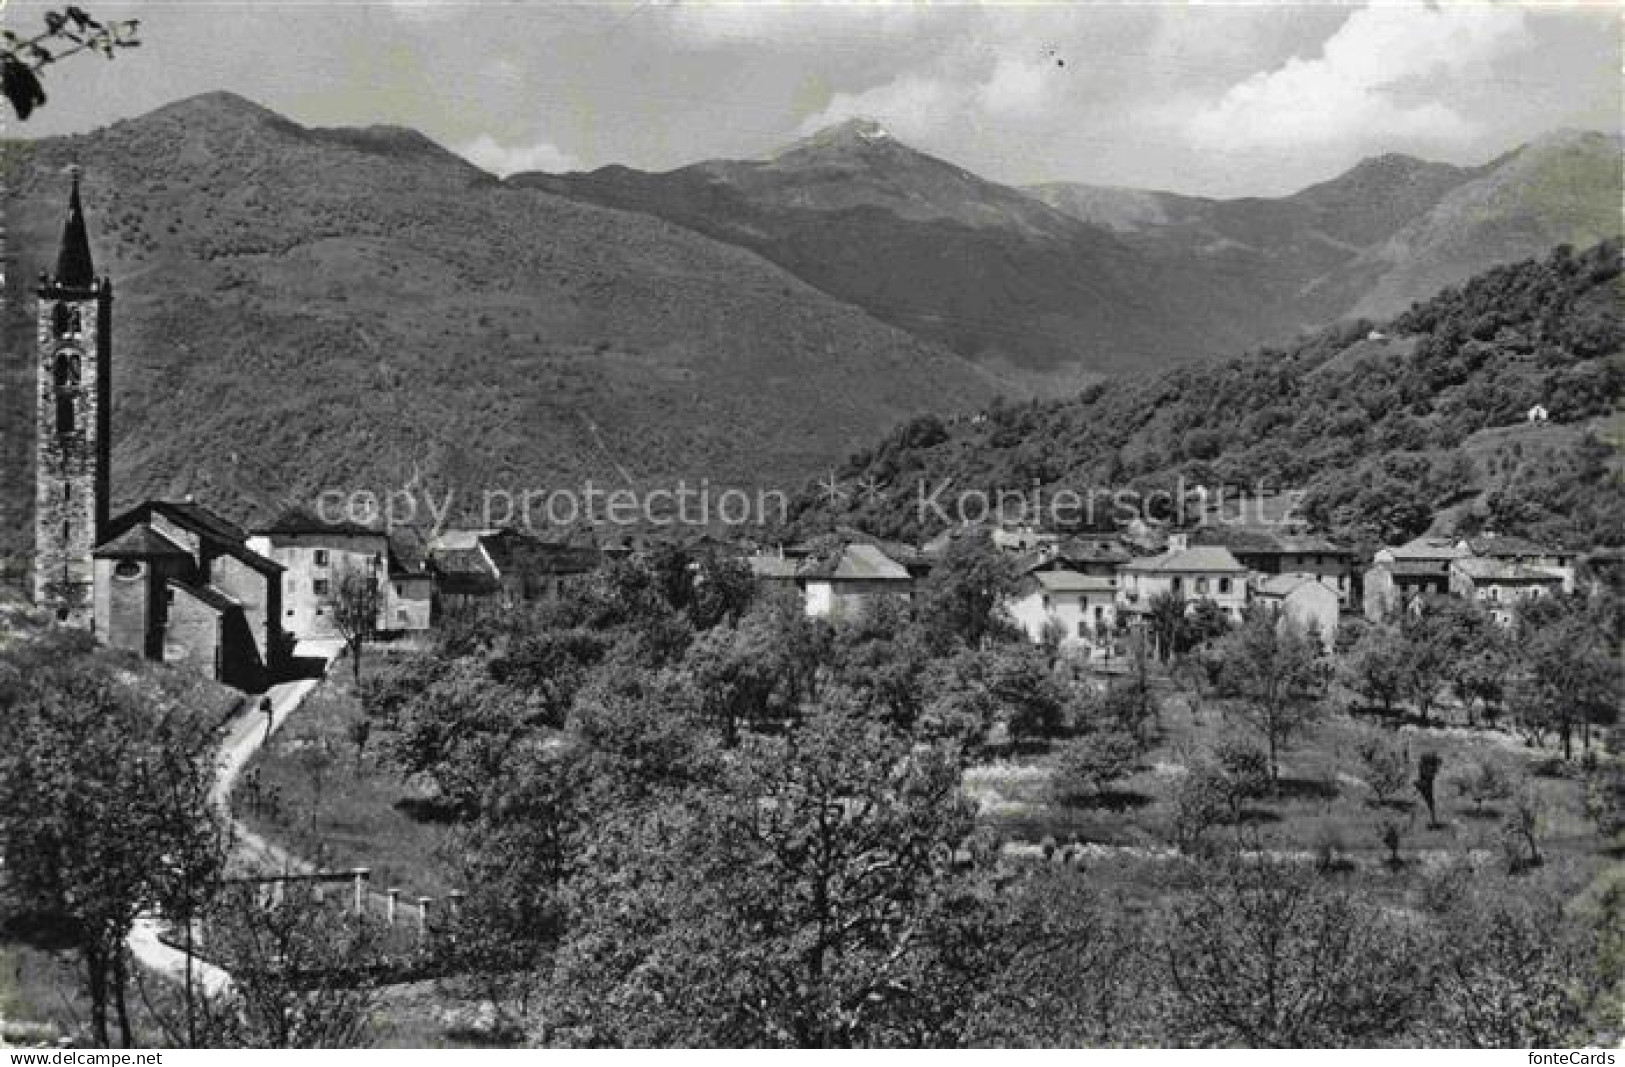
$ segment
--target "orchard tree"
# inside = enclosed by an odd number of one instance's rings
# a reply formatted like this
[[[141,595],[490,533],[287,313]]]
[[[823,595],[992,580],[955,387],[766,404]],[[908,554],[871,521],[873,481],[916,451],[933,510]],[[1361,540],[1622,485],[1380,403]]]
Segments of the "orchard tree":
[[[919,596],[919,616],[940,645],[962,644],[974,648],[980,647],[988,638],[1010,633],[1012,627],[1003,607],[1016,591],[1018,575],[1010,558],[995,545],[990,537],[966,536],[953,539],[944,554],[922,584]]]
[[[345,564],[338,567],[331,581],[328,606],[335,628],[339,631],[351,660],[354,681],[359,683],[363,645],[377,635],[379,617],[383,609],[383,577],[380,573],[380,562],[375,558],[369,565]]]
[[[832,1047],[952,1044],[981,973],[973,947],[953,934],[978,905],[962,894],[952,857],[974,825],[953,755],[841,708],[821,708],[784,738],[748,737],[720,788],[665,795],[639,810],[603,820],[594,830],[593,859],[574,888],[574,921],[557,960],[547,1040],[628,1046]]]
[[[1422,1006],[1417,996],[1424,956],[1419,938],[1404,924],[1290,863],[1235,859],[1210,874],[1202,873],[1194,890],[1179,896],[1169,908],[1167,931],[1156,948],[1173,1002],[1172,1025],[1180,1041],[1201,1045],[1290,1048],[1403,1044],[1403,1034]]]
[[[1215,653],[1221,664],[1222,691],[1236,699],[1240,716],[1258,733],[1267,746],[1271,791],[1279,795],[1281,750],[1296,736],[1305,731],[1320,713],[1328,673],[1320,643],[1302,633],[1293,623],[1264,611],[1249,611],[1238,629],[1221,641]]]

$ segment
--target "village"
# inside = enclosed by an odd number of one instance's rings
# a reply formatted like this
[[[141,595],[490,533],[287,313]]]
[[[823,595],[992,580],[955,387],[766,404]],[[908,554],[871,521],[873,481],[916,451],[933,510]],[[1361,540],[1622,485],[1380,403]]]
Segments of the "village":
[[[1620,546],[1620,248],[1611,231],[1579,248],[1553,241],[1384,289],[1366,275],[1450,193],[1517,161],[1498,156],[1477,170],[1387,154],[1277,201],[1089,187],[994,186],[849,115],[766,158],[655,174],[540,154],[561,173],[488,170],[405,127],[307,128],[225,92],[158,112],[156,162],[143,171],[68,134],[33,178],[63,222],[28,226],[38,284],[3,296],[30,339],[14,368],[28,425],[8,442],[28,520],[0,561],[0,1047],[56,1048],[1023,1048],[1610,1048],[1625,1038],[1625,754],[1621,751],[1625,553]],[[669,477],[777,497],[788,514],[673,522],[595,510],[592,475],[608,469],[629,498]],[[514,484],[586,481],[589,506],[566,521],[513,521]],[[143,212],[226,148],[264,167],[215,170],[148,236]],[[1044,493],[1132,500],[1101,521],[1045,516]],[[435,505],[403,522],[377,508],[404,469]],[[68,8],[40,36],[114,40],[85,12]],[[904,510],[929,485],[966,487],[955,515]],[[280,200],[286,174],[320,158],[309,207]],[[1590,160],[1593,135],[1561,134],[1547,152]],[[219,307],[222,348],[187,339]],[[38,45],[7,37],[8,80]],[[187,424],[186,445],[151,441],[165,420]],[[1040,73],[1072,71],[1051,48]]]

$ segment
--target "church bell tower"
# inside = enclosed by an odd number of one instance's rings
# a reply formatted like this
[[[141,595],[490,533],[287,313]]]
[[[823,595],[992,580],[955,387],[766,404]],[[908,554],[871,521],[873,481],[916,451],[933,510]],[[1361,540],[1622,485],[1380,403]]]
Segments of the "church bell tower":
[[[111,332],[112,286],[106,278],[96,279],[81,201],[79,170],[73,167],[67,213],[54,273],[43,273],[38,290],[35,545],[33,573],[36,604],[67,624],[93,629],[93,551],[108,531],[111,406]]]

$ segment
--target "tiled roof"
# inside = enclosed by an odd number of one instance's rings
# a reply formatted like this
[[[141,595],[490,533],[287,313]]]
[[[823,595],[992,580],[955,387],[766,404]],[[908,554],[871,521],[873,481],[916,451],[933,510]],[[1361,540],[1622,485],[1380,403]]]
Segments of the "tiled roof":
[[[1242,572],[1246,569],[1235,558],[1228,549],[1220,546],[1199,545],[1182,550],[1169,550],[1157,556],[1132,559],[1124,565],[1123,570],[1140,572],[1183,573]]]
[[[810,577],[856,580],[910,581],[910,575],[902,565],[890,558],[875,545],[864,543],[852,543],[845,546],[842,551],[828,559],[811,566],[804,572]]]
[[[1061,558],[1071,562],[1114,563],[1124,563],[1133,557],[1121,541],[1112,538],[1075,536],[1061,543],[1056,554]]]
[[[1455,561],[1451,566],[1475,581],[1502,584],[1547,584],[1560,583],[1562,578],[1545,570],[1496,559],[1470,557]]]
[[[341,534],[354,536],[365,535],[381,535],[382,531],[359,523],[348,521],[328,521],[303,508],[286,509],[268,524],[256,530],[259,535],[320,533]]]
[[[98,558],[143,559],[162,558],[191,558],[191,553],[144,522],[129,528],[121,534],[105,542],[94,550],[93,555]]]
[[[1267,598],[1285,598],[1301,587],[1307,584],[1319,585],[1335,596],[1335,591],[1311,576],[1296,574],[1271,576],[1258,582],[1254,587],[1255,594]]]
[[[248,534],[240,527],[204,506],[191,501],[184,502],[148,500],[110,522],[110,530],[116,535],[138,524],[149,523],[154,514],[159,514],[196,534],[211,547],[220,550],[264,574],[275,576],[286,570],[282,565],[250,549],[246,543]]]
[[[795,578],[800,570],[800,560],[774,554],[758,554],[746,557],[746,562],[754,576],[760,579],[784,579]]]
[[[225,613],[241,610],[241,603],[212,585],[195,585],[172,578],[166,585],[171,588],[190,596],[218,612]]]
[[[1569,553],[1550,550],[1521,537],[1506,535],[1490,535],[1470,539],[1468,543],[1474,555],[1493,558],[1509,558],[1565,556]]]
[[[1427,560],[1446,561],[1463,557],[1471,553],[1452,538],[1421,536],[1404,545],[1386,549],[1397,560]]]
[[[1117,587],[1116,578],[1100,575],[1087,575],[1065,570],[1034,572],[1029,578],[1039,587],[1049,592],[1114,592]]]
[[[1223,546],[1243,554],[1279,554],[1352,555],[1351,550],[1343,548],[1324,538],[1312,535],[1255,526],[1219,524],[1201,527],[1194,531],[1193,538],[1199,544]]]

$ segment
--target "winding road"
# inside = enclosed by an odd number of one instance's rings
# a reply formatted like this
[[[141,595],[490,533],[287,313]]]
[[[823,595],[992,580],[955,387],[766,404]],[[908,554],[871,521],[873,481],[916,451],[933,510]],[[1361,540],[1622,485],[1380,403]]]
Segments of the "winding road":
[[[318,676],[275,685],[263,695],[272,703],[269,727],[260,697],[244,701],[243,709],[227,723],[216,762],[215,780],[210,792],[210,802],[231,823],[240,860],[252,868],[303,872],[309,864],[269,843],[233,817],[230,797],[240,775],[271,734],[281,728],[323,678]],[[187,954],[159,940],[161,921],[153,913],[139,917],[126,943],[134,957],[146,969],[179,982],[185,981]],[[194,956],[193,977],[209,995],[217,995],[231,987],[230,974]],[[324,672],[343,647],[338,639],[300,641],[295,651],[295,657],[321,659]]]

